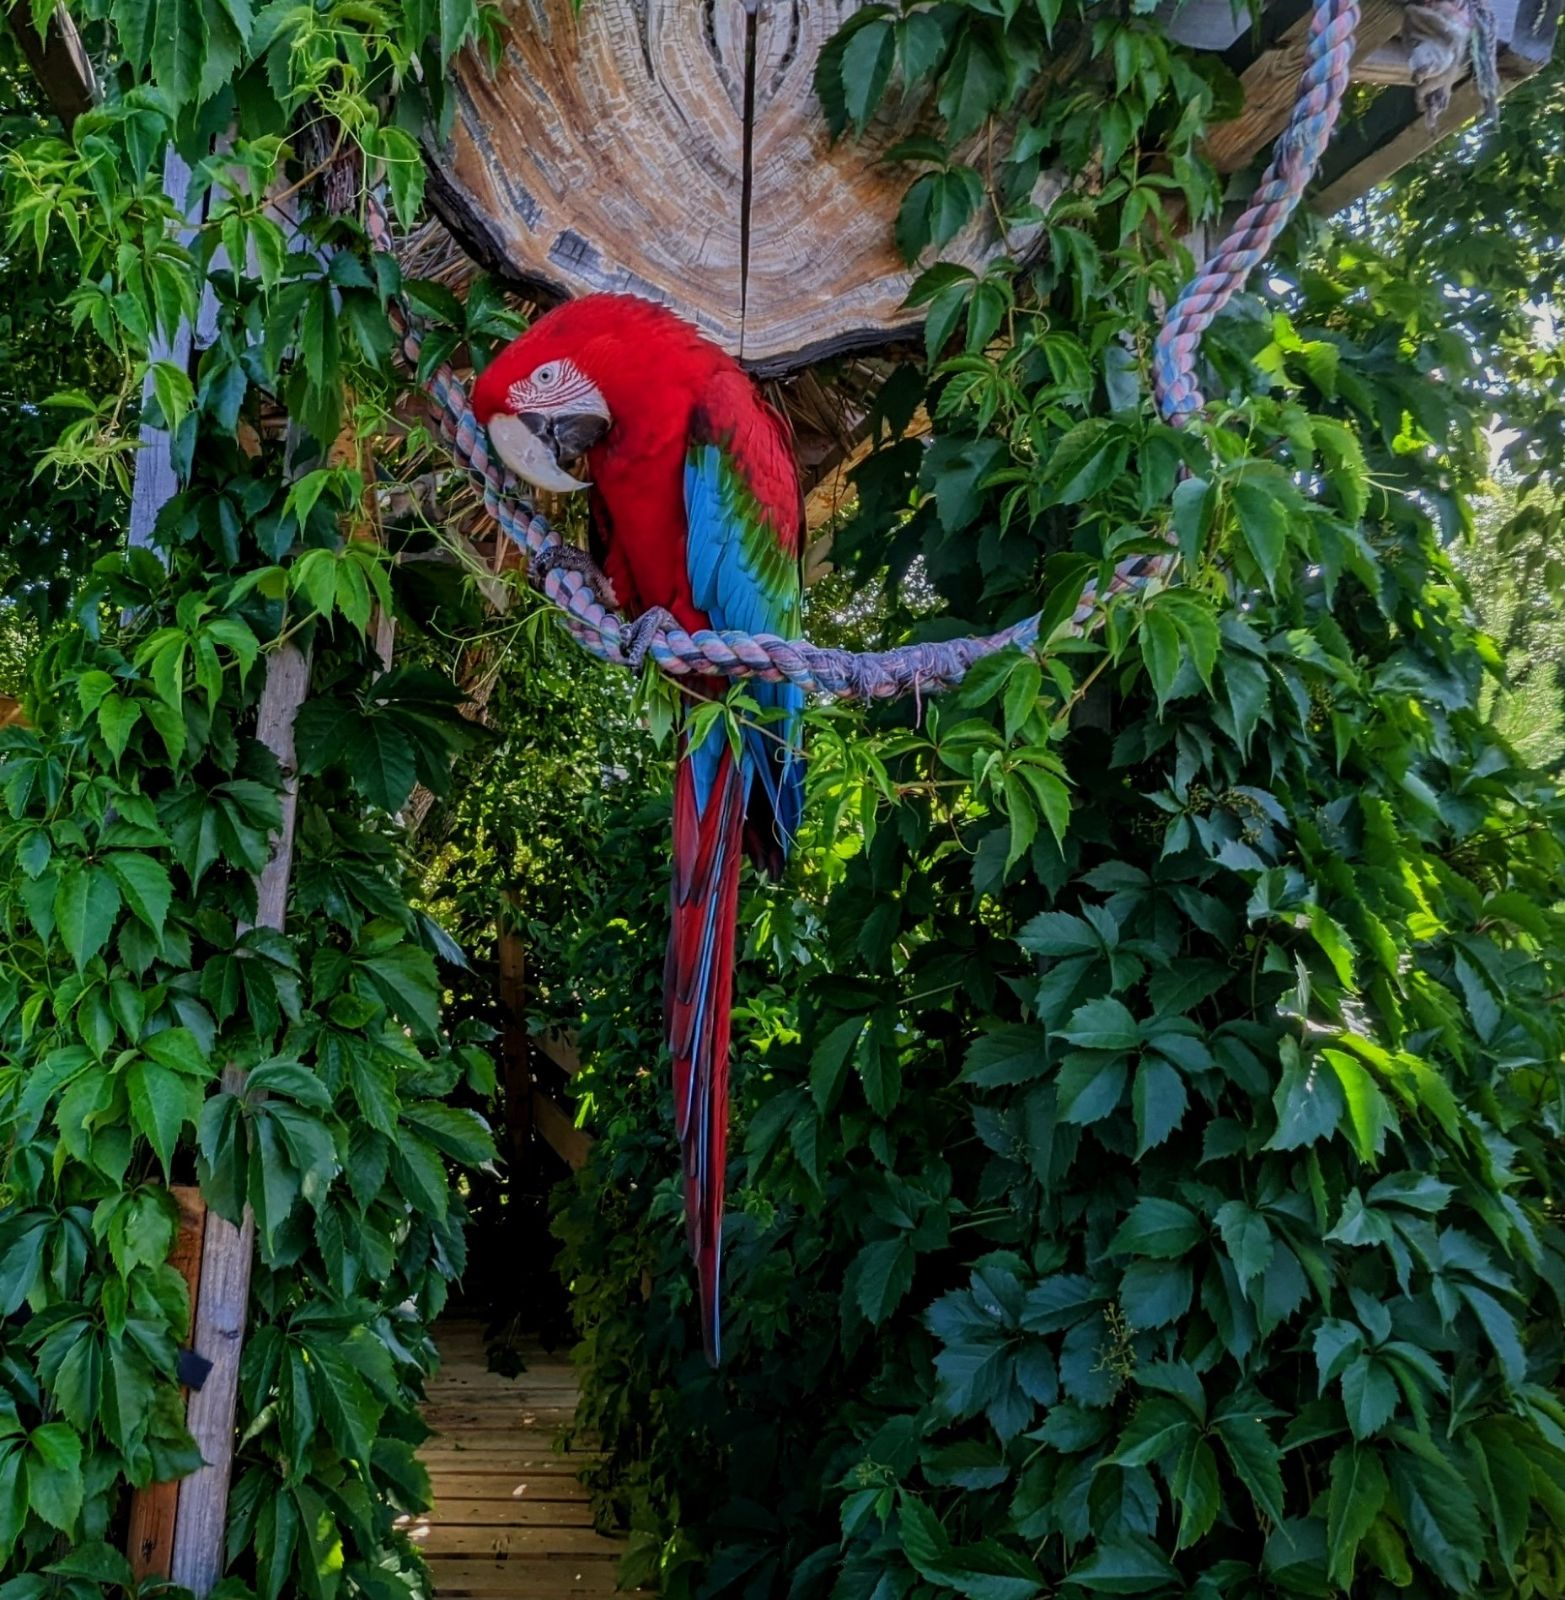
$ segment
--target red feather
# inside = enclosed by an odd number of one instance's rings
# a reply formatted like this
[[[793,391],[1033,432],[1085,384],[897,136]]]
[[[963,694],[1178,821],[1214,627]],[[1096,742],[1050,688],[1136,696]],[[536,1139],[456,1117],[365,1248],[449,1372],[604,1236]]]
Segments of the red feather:
[[[613,418],[607,435],[587,456],[594,550],[628,617],[663,606],[688,630],[708,628],[711,620],[693,601],[687,546],[685,467],[695,417],[722,434],[736,467],[783,550],[797,559],[803,540],[803,507],[788,427],[734,360],[666,308],[632,296],[594,295],[556,308],[498,356],[473,387],[473,409],[482,424],[505,408],[511,386],[547,362],[567,359],[598,388]],[[745,774],[725,749],[703,811],[698,804],[695,772],[683,744],[675,782],[670,936],[665,967],[665,1027],[673,1062],[676,1126],[684,1166],[687,1230],[699,1280],[704,1344],[709,1358],[717,1360],[719,1283],[727,1136],[730,1028],[741,843],[759,858],[779,855],[769,812],[746,830]],[[708,689],[698,681],[686,685],[697,695]],[[752,809],[762,787],[751,784]]]

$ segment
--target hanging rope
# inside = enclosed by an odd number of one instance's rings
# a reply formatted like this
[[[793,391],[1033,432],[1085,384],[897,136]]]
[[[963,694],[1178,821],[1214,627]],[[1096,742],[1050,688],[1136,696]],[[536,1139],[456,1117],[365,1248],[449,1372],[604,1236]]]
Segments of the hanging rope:
[[[1202,335],[1245,283],[1254,267],[1264,260],[1294,212],[1316,170],[1338,116],[1348,83],[1360,11],[1358,0],[1315,0],[1307,38],[1305,63],[1291,119],[1276,142],[1270,162],[1248,208],[1170,310],[1157,337],[1154,352],[1154,380],[1158,409],[1168,423],[1182,427],[1204,404],[1193,369]]]
[[[1314,0],[1298,97],[1251,205],[1168,313],[1154,346],[1154,380],[1157,405],[1166,422],[1182,427],[1204,404],[1194,372],[1201,337],[1276,243],[1318,167],[1339,114],[1348,80],[1360,10],[1358,0]],[[978,660],[1005,649],[1037,649],[1039,618],[1035,616],[990,636],[911,645],[881,652],[858,653],[737,630],[687,632],[671,622],[655,631],[645,649],[665,672],[793,682],[806,690],[855,699],[887,699],[953,687]],[[518,484],[492,457],[461,382],[447,363],[429,379],[428,394],[436,424],[458,464],[472,476],[501,531],[527,553],[530,580],[564,613],[567,626],[584,648],[609,663],[633,666],[631,627],[602,601],[603,577],[573,549],[567,566],[564,541],[518,492]],[[1067,630],[1082,635],[1099,621],[1103,600],[1165,576],[1174,561],[1173,549],[1128,558],[1115,567],[1100,597],[1096,580],[1087,582]],[[1468,0],[1475,12],[1474,58],[1486,100],[1493,80],[1493,26],[1483,29],[1487,0]],[[403,306],[393,299],[389,314],[408,365],[416,371],[423,332]],[[366,222],[375,247],[390,253],[394,247],[383,206],[372,196]]]

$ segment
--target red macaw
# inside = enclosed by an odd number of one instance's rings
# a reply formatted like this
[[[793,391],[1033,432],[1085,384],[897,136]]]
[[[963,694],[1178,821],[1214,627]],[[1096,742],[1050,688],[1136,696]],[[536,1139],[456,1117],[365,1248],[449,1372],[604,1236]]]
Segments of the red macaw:
[[[687,630],[714,628],[799,637],[803,503],[787,425],[731,357],[662,306],[631,296],[593,294],[550,311],[494,360],[474,386],[471,404],[503,461],[521,478],[543,489],[586,488],[563,464],[582,456],[589,474],[592,548],[642,647],[666,613]],[[771,873],[780,871],[797,828],[803,799],[799,733],[804,693],[792,685],[750,680],[749,691],[760,706],[780,713],[760,727],[746,727],[737,759],[719,730],[695,746],[681,734],[673,817],[672,921],[665,974],[665,1030],[673,1061],[676,1128],[683,1154],[688,1237],[697,1268],[705,1351],[714,1365],[720,1358],[719,1278],[727,1135],[730,1014],[741,849]],[[708,693],[699,679],[685,679],[696,693]]]

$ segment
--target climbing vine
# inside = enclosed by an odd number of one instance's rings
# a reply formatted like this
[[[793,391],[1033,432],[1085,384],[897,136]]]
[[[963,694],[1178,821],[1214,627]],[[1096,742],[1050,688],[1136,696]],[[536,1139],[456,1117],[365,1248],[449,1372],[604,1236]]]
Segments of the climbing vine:
[[[100,77],[100,100],[69,127],[37,121],[5,149],[6,250],[71,271],[66,313],[106,382],[76,382],[44,467],[66,482],[124,481],[143,442],[165,435],[178,488],[128,549],[111,524],[84,584],[33,660],[26,726],[0,730],[0,1127],[5,1155],[0,1223],[0,1591],[6,1598],[171,1592],[156,1579],[137,1585],[125,1552],[128,1493],[196,1466],[176,1370],[192,1314],[184,1281],[167,1262],[179,1215],[169,1185],[197,1182],[210,1213],[234,1221],[253,1210],[257,1253],[241,1373],[223,1595],[334,1597],[427,1594],[425,1567],[394,1521],[427,1503],[416,1403],[434,1355],[427,1331],[464,1263],[464,1207],[452,1173],[494,1154],[480,1106],[494,1086],[491,1056],[442,1018],[442,971],[463,956],[412,904],[396,816],[417,784],[439,791],[472,738],[447,675],[417,664],[427,597],[402,571],[426,533],[384,527],[365,445],[395,399],[385,302],[401,286],[395,260],[371,248],[357,221],[367,188],[382,185],[404,222],[417,216],[423,167],[412,129],[440,119],[444,61],[483,25],[472,3],[85,3],[70,8]],[[291,719],[299,778],[286,922],[261,914],[256,885],[276,852],[292,775],[278,763],[278,729]],[[309,676],[303,704],[277,712],[289,662]],[[416,646],[393,666],[381,651],[393,622]],[[44,27],[53,6],[12,12],[11,28]],[[174,341],[192,324],[199,342],[187,366]]]
[[[1463,311],[1368,239],[1322,240],[1208,335],[1207,415],[1179,433],[1155,420],[1149,358],[1156,309],[1182,271],[1175,237],[1217,194],[1195,141],[1231,97],[1222,69],[1181,57],[1146,17],[981,1],[860,9],[820,62],[821,99],[847,138],[887,93],[931,93],[945,134],[914,146],[900,233],[930,315],[924,360],[897,368],[831,556],[879,598],[849,622],[888,644],[925,630],[930,587],[945,630],[986,632],[1135,549],[1176,543],[1179,581],[1115,608],[1105,629],[1045,663],[996,658],[941,702],[815,716],[807,834],[788,885],[751,891],[735,1072],[742,1147],[731,1180],[724,1371],[703,1368],[682,1271],[676,1153],[654,1053],[662,889],[638,869],[658,831],[625,807],[604,848],[626,870],[575,922],[587,1110],[601,1139],[556,1216],[582,1335],[583,1421],[601,1432],[600,1509],[633,1528],[628,1575],[670,1594],[836,1596],[1111,1594],[1552,1593],[1565,1565],[1560,1119],[1561,801],[1481,714],[1497,655],[1473,624],[1447,552],[1487,471],[1493,376],[1461,333]],[[976,276],[938,262],[939,248],[985,206],[1042,247]],[[1065,792],[999,776],[1034,746],[1056,763]],[[1021,130],[971,163],[954,152],[993,116]]]

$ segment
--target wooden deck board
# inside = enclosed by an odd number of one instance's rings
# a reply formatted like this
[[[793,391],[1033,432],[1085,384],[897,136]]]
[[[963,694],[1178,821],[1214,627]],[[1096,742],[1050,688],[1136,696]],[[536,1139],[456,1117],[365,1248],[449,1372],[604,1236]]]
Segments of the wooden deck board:
[[[616,1594],[615,1574],[624,1543],[596,1532],[581,1472],[601,1458],[595,1449],[557,1450],[558,1431],[573,1420],[578,1391],[574,1372],[563,1355],[525,1344],[518,1351],[525,1369],[512,1378],[488,1370],[481,1325],[453,1320],[436,1329],[443,1364],[429,1385],[423,1417],[436,1432],[418,1452],[431,1480],[432,1506],[428,1515],[403,1517],[401,1527],[428,1560],[439,1600],[567,1600],[574,1596],[608,1597]]]

